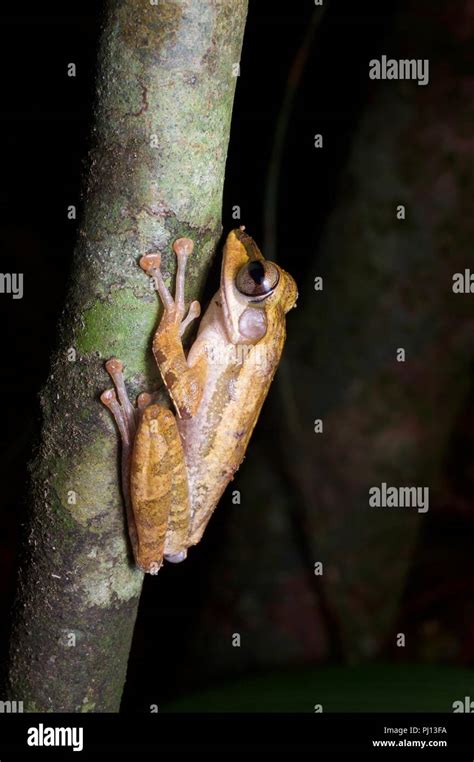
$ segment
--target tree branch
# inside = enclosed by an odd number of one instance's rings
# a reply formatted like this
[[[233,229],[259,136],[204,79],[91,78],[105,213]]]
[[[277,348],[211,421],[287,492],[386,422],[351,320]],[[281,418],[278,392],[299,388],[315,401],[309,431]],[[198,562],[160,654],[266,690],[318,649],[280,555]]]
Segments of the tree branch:
[[[175,265],[169,249],[173,239],[185,235],[195,240],[195,253],[190,263],[187,299],[197,297],[221,232],[220,218],[225,164],[236,78],[232,65],[239,62],[248,0],[183,0],[179,1],[109,0],[100,51],[97,96],[84,217],[74,260],[72,277],[50,376],[41,397],[44,420],[40,447],[32,467],[31,509],[27,529],[27,545],[21,567],[11,644],[8,696],[24,702],[27,711],[118,711],[143,576],[131,562],[118,477],[117,436],[109,414],[99,406],[98,395],[109,383],[102,363],[113,354],[124,360],[130,394],[148,389],[158,379],[151,362],[150,339],[157,320],[158,302],[137,262],[142,253],[158,249],[164,252],[164,271],[169,277]]]

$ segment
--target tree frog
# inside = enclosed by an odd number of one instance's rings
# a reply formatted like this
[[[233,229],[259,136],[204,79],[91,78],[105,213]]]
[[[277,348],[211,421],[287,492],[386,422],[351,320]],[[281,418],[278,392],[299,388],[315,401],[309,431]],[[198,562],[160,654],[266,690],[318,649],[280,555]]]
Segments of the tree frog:
[[[140,260],[139,265],[151,279],[163,305],[163,313],[153,339],[153,353],[176,413],[155,402],[152,396],[145,393],[138,396],[136,408],[131,404],[125,387],[122,362],[115,358],[109,359],[105,366],[116,388],[104,391],[100,398],[114,416],[122,441],[122,487],[132,548],[137,566],[146,573],[157,574],[164,560],[176,563],[186,558],[188,548],[198,543],[224,490],[243,460],[247,446],[280,359],[286,335],[286,313],[296,304],[297,290],[294,279],[276,264],[264,259],[258,247],[243,227],[230,231],[224,247],[220,285],[201,321],[195,340],[186,355],[181,339],[187,327],[200,313],[199,302],[193,301],[185,311],[185,273],[187,260],[193,250],[193,242],[187,238],[176,239],[173,246],[177,261],[177,269],[174,298],[167,287],[160,270],[161,254],[156,252],[145,254]]]

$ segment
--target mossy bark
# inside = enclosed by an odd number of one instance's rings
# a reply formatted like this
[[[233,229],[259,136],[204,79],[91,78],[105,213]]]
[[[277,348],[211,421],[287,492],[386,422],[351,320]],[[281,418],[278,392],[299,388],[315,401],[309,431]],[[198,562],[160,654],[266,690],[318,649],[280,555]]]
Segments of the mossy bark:
[[[109,413],[100,406],[99,393],[109,385],[103,361],[114,354],[124,361],[130,395],[149,389],[158,381],[150,353],[150,339],[157,320],[157,298],[136,262],[144,252],[159,249],[164,253],[164,268],[167,279],[175,272],[170,246],[175,237],[188,236],[195,241],[195,252],[189,264],[187,299],[197,297],[221,233],[220,217],[225,164],[236,79],[235,64],[239,61],[248,0],[213,0],[151,3],[140,0],[108,0],[101,45],[96,106],[84,212],[67,299],[51,373],[41,397],[44,420],[40,447],[32,467],[31,508],[20,575],[12,634],[8,684],[8,697],[23,700],[27,711],[118,711],[126,672],[126,667],[143,577],[131,560],[119,483],[117,435]]]

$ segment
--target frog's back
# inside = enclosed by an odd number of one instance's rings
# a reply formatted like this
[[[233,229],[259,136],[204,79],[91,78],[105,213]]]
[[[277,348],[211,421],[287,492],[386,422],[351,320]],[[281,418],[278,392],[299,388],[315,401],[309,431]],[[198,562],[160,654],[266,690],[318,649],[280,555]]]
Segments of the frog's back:
[[[284,324],[278,337],[274,335],[270,347],[264,339],[255,345],[230,345],[224,333],[214,334],[207,340],[205,333],[201,338],[200,350],[206,354],[208,359],[208,371],[203,396],[196,414],[190,419],[178,421],[183,442],[189,482],[191,506],[191,523],[189,546],[198,543],[211,516],[223,492],[242,462],[249,441],[279,361],[285,338]]]

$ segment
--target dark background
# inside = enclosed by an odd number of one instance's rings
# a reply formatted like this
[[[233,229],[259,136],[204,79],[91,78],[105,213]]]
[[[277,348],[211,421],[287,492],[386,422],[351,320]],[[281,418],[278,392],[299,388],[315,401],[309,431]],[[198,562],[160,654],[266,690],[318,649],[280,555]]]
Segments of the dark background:
[[[3,4],[0,16],[2,182],[0,186],[0,252],[2,272],[24,272],[25,294],[21,301],[1,295],[2,381],[0,564],[1,643],[5,647],[16,557],[25,510],[27,468],[39,430],[38,392],[46,379],[57,319],[62,308],[78,224],[66,218],[67,205],[80,205],[81,175],[87,157],[101,2],[58,7],[46,2],[21,4],[21,16],[14,4]],[[217,511],[201,544],[184,565],[164,568],[159,579],[145,579],[122,709],[132,712],[191,696],[189,707],[205,708],[205,699],[191,699],[195,691],[223,685],[220,703],[226,707],[227,681],[262,679],[248,694],[246,708],[257,708],[266,702],[252,697],[269,685],[266,696],[280,696],[284,709],[289,694],[304,685],[308,669],[318,669],[323,683],[347,686],[348,675],[381,675],[374,694],[382,697],[390,679],[383,670],[395,664],[402,683],[411,664],[435,668],[448,665],[461,671],[472,665],[474,651],[472,545],[472,371],[457,412],[444,435],[445,448],[438,468],[451,487],[439,499],[438,511],[425,520],[399,592],[403,605],[369,655],[354,657],[334,623],[330,592],[314,594],[326,635],[315,650],[272,646],[274,658],[260,657],[266,646],[251,643],[240,667],[234,651],[216,657],[211,642],[205,647],[209,616],[217,631],[243,632],[247,623],[243,609],[234,617],[230,598],[222,611],[214,588],[230,584],[238,596],[238,574],[228,583],[222,553],[238,520],[237,507],[224,497],[225,508]],[[402,5],[396,2],[373,3],[332,0],[308,47],[292,101],[281,160],[276,225],[279,261],[307,291],[318,269],[327,225],[341,200],[344,173],[361,118],[376,96],[367,74],[369,60],[387,51],[386,38],[393,33]],[[231,208],[238,203],[242,211],[241,221],[265,251],[264,207],[268,192],[266,183],[277,124],[296,58],[300,52],[315,10],[312,2],[263,2],[251,0],[235,102],[223,207],[224,230],[235,227]],[[245,462],[253,463],[255,481],[259,478],[258,452],[277,450],[276,462],[288,444],[284,426],[278,425],[278,394],[272,391]],[[306,638],[305,603],[296,586],[286,618],[289,639]],[[394,632],[405,632],[419,619],[421,631],[406,651],[393,648]],[[292,540],[305,565],[304,529],[296,508],[291,518]],[[410,45],[420,38],[418,58],[432,55],[420,25],[405,29]],[[429,680],[439,685],[440,677],[427,672],[419,680],[421,697],[430,693]],[[255,578],[256,601],[265,606],[265,574]],[[461,676],[451,700],[469,694],[470,673],[466,671],[465,687]],[[460,76],[473,76],[472,60],[462,59]],[[447,5],[430,3],[434,20],[448,10]],[[314,133],[324,134],[324,151],[313,150]],[[283,490],[292,504],[299,499],[289,480]],[[77,78],[66,77],[67,62],[77,63]],[[459,28],[469,3],[453,3],[459,13]],[[388,575],[387,595],[391,596],[390,571],[381,567],[380,576]],[[297,373],[291,379],[297,397],[299,392]],[[293,315],[288,316],[290,342]]]

